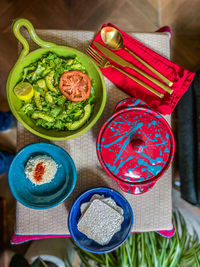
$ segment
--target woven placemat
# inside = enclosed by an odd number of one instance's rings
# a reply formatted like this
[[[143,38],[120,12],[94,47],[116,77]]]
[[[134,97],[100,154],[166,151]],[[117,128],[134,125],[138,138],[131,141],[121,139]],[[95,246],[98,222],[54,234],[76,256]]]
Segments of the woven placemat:
[[[45,210],[34,210],[17,203],[16,218],[16,235],[64,235],[69,234],[67,223],[68,214],[70,207],[77,195],[87,189],[98,186],[106,186],[111,187],[123,194],[129,202],[133,210],[134,216],[134,223],[132,231],[139,232],[165,230],[172,230],[171,175],[172,171],[170,167],[162,178],[158,181],[153,189],[143,195],[133,195],[124,193],[110,177],[102,169],[98,161],[96,153],[96,139],[99,131],[102,125],[105,121],[112,113],[117,102],[127,97],[127,95],[117,88],[109,80],[105,79],[107,91],[107,103],[104,112],[99,120],[92,129],[82,135],[71,140],[65,141],[51,142],[62,147],[70,154],[74,161],[77,169],[77,183],[74,191],[70,197],[63,203],[51,209]],[[84,31],[69,31],[47,30],[38,30],[37,33],[42,39],[61,44],[65,44],[85,51],[94,36],[94,32]],[[139,33],[131,35],[163,56],[169,58],[170,52],[169,35],[161,33]],[[28,132],[22,125],[18,124],[17,146],[18,150],[31,143],[43,141],[48,143],[48,141],[40,138]],[[37,47],[30,39],[26,32],[24,34],[30,44],[31,50]],[[171,123],[171,116],[166,116],[167,121]]]

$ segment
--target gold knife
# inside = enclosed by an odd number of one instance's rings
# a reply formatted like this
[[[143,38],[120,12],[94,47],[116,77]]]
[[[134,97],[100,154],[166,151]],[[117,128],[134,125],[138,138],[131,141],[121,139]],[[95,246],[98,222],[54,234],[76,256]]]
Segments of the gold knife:
[[[170,94],[174,93],[173,92],[173,89],[165,85],[156,79],[138,68],[125,60],[124,59],[113,52],[99,43],[95,41],[94,40],[94,44],[100,52],[101,52],[110,59],[120,65],[124,67],[128,67],[132,69],[146,78]]]

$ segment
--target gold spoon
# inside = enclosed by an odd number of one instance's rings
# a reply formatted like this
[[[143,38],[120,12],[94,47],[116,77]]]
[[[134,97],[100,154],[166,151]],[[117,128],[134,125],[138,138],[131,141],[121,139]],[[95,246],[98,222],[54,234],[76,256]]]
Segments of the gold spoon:
[[[111,49],[116,50],[122,48],[124,49],[140,62],[144,65],[155,74],[169,86],[171,87],[173,84],[173,82],[172,82],[156,70],[146,62],[139,57],[128,49],[128,48],[124,46],[123,42],[123,38],[120,32],[116,29],[112,27],[103,27],[101,31],[101,37],[103,42]]]

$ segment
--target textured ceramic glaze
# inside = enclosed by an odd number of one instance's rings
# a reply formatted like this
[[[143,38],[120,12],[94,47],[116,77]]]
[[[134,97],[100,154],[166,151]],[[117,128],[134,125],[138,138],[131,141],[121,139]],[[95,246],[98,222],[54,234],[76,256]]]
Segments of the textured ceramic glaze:
[[[106,101],[106,89],[104,79],[102,74],[95,62],[88,56],[84,53],[74,48],[66,46],[63,46],[41,40],[37,35],[32,24],[28,20],[24,19],[17,19],[13,24],[12,30],[18,40],[19,40],[23,47],[19,57],[16,63],[12,69],[9,75],[7,82],[7,97],[10,108],[13,114],[20,123],[28,130],[32,133],[41,137],[52,140],[66,140],[80,135],[89,130],[96,122],[99,118],[104,108]],[[87,73],[91,79],[94,83],[95,99],[95,103],[93,111],[89,120],[80,128],[74,131],[61,131],[46,129],[36,125],[34,120],[24,114],[20,110],[22,106],[22,102],[18,99],[14,93],[13,89],[17,83],[21,81],[23,74],[23,69],[36,61],[49,52],[57,53],[56,54],[61,57],[77,57],[81,64],[85,66]],[[29,45],[26,39],[21,35],[20,30],[22,26],[27,29],[33,41],[41,47],[29,53]]]
[[[149,109],[143,101],[131,98],[121,101],[116,107],[113,116],[109,118],[103,126],[98,137],[97,148],[97,153],[101,164],[108,174],[117,181],[120,187],[126,192],[136,194],[140,194],[149,190],[168,168],[172,160],[174,152],[174,139],[169,125],[161,115]]]

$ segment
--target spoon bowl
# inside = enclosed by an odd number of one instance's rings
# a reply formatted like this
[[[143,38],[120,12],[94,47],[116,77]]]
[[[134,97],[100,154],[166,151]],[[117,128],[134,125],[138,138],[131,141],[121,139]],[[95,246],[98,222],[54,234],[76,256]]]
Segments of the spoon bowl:
[[[101,31],[101,37],[104,43],[111,49],[115,50],[117,49],[124,48],[123,39],[123,38],[120,32],[116,29],[112,27],[103,27]]]

